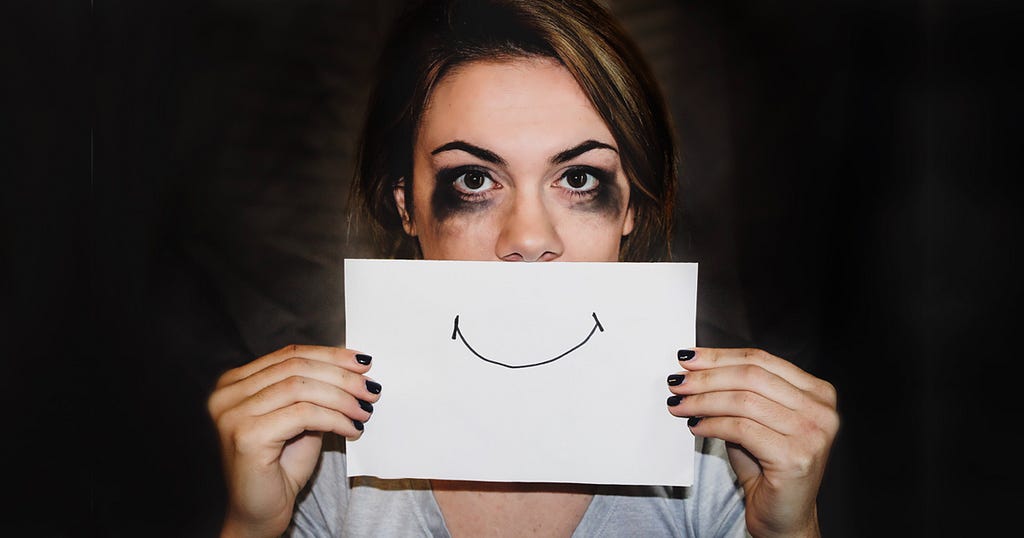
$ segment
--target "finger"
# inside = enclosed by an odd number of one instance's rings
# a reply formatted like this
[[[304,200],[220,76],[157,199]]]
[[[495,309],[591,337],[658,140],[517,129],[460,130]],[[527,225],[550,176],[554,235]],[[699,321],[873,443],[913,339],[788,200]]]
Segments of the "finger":
[[[686,369],[692,371],[726,366],[755,365],[775,374],[802,390],[817,393],[822,391],[824,382],[789,362],[760,349],[746,348],[694,348],[694,357],[688,360],[681,360],[680,364]],[[684,355],[681,349],[680,358]]]
[[[764,426],[753,420],[741,417],[696,417],[688,419],[687,424],[694,435],[717,438],[740,446],[756,460],[757,464],[764,472],[784,472],[795,478],[820,473],[831,445],[832,437],[820,428],[813,427],[797,435],[787,436]]]
[[[668,402],[670,414],[680,417],[698,417],[727,416],[742,417],[752,420],[765,427],[784,435],[792,435],[800,432],[803,421],[800,415],[782,405],[759,394],[747,391],[723,391],[686,396],[678,400],[670,398]]]
[[[225,386],[215,391],[210,397],[209,408],[212,415],[216,417],[222,412],[235,406],[241,401],[259,392],[269,386],[292,377],[315,379],[333,385],[358,398],[368,402],[376,402],[379,398],[381,386],[360,373],[327,362],[301,357],[292,357],[270,365],[230,385]]]
[[[332,384],[309,378],[295,376],[287,378],[267,387],[248,398],[229,412],[246,416],[260,416],[303,401],[340,412],[351,418],[364,422],[368,421],[373,409],[372,404],[353,395]]]
[[[718,439],[741,446],[751,454],[762,465],[777,465],[784,460],[789,447],[786,436],[749,418],[730,416],[723,416],[701,417],[687,418],[687,425],[694,434],[698,436]]]
[[[779,403],[792,410],[807,408],[810,402],[806,394],[783,378],[759,366],[750,364],[733,365],[699,370],[694,370],[669,376],[668,380],[670,392],[682,396],[721,391],[749,391]]]
[[[343,348],[322,346],[294,345],[289,345],[244,365],[226,372],[218,381],[218,387],[229,385],[276,364],[292,358],[300,357],[325,362],[360,373],[366,373],[369,369],[372,356],[357,351]]]
[[[344,437],[352,439],[357,438],[361,435],[363,426],[361,422],[353,419],[335,410],[322,407],[309,402],[299,402],[257,417],[250,417],[244,426],[238,430],[235,443],[236,449],[242,452],[258,453],[265,449],[270,449],[267,454],[277,458],[280,453],[280,447],[290,440],[305,432],[332,432]]]

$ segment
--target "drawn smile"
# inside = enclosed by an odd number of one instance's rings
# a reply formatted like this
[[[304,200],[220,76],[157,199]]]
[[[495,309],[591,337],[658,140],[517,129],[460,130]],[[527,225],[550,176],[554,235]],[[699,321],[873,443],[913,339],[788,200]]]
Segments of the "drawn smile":
[[[489,363],[512,369],[526,368],[539,366],[551,363],[560,359],[578,349],[588,342],[597,331],[605,332],[595,312],[591,314],[595,322],[594,326],[586,337],[579,343],[555,357],[530,364],[512,365],[491,359],[485,357],[476,351],[466,340],[459,327],[459,315],[455,315],[453,331],[451,339],[455,340],[457,336],[463,343],[469,351],[482,360]]]

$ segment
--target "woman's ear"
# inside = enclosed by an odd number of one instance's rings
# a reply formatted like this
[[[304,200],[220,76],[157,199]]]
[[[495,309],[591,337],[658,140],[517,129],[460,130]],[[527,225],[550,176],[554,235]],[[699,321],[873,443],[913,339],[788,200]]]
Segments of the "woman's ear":
[[[414,238],[417,234],[416,229],[411,216],[407,210],[405,202],[405,178],[400,178],[396,183],[393,189],[393,194],[397,210],[401,219],[403,228],[406,233]]]
[[[634,209],[632,205],[628,205],[625,217],[623,224],[622,235],[624,237],[629,235],[633,231],[634,225]]]

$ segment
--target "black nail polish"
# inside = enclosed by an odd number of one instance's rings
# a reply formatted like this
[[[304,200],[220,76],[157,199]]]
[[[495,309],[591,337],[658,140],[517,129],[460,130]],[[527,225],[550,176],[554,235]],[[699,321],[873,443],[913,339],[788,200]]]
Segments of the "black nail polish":
[[[668,376],[667,381],[668,385],[673,386],[677,386],[681,384],[685,379],[685,375],[678,374],[675,374]]]
[[[684,349],[678,350],[677,356],[679,361],[687,361],[695,357],[695,350]]]
[[[677,395],[673,395],[667,398],[667,406],[673,407],[679,405],[683,399],[683,396]]]
[[[368,391],[374,394],[380,394],[382,389],[382,385],[378,383],[373,381],[367,380],[366,383],[366,387]]]
[[[701,417],[690,417],[687,421],[688,426],[692,428],[696,426],[702,419]]]
[[[355,354],[355,358],[358,363],[364,365],[369,365],[372,359],[371,355],[361,354]]]
[[[364,430],[364,425],[361,421],[355,420],[352,421],[357,430],[362,431]]]
[[[373,405],[370,403],[360,399],[356,399],[361,409],[369,413],[373,413]]]

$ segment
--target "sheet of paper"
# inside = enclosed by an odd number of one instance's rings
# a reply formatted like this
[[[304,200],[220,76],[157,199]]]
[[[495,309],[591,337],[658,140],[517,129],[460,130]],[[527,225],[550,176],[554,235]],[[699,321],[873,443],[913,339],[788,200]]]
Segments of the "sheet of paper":
[[[696,263],[527,263],[375,260],[345,260],[346,346],[374,356],[369,376],[384,385],[381,397],[360,439],[347,444],[348,474],[380,477],[644,485],[692,485],[695,442],[684,421],[667,413],[667,375],[679,371],[676,350],[695,345]]]

